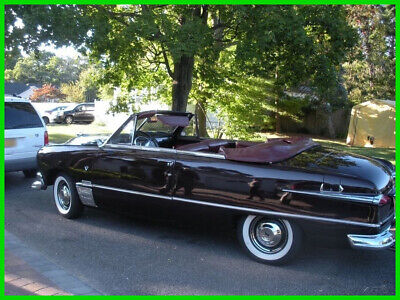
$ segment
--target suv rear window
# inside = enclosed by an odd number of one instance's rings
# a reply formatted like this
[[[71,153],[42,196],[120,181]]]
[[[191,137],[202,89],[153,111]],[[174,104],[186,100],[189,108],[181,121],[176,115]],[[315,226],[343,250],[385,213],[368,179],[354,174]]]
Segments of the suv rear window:
[[[5,102],[5,129],[11,129],[32,128],[43,127],[41,120],[37,113],[31,104],[26,102]]]

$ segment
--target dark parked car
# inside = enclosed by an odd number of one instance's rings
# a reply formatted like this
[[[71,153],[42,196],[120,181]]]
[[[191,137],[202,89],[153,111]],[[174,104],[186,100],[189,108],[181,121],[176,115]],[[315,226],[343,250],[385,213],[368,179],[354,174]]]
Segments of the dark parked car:
[[[349,242],[352,247],[363,249],[382,249],[393,246],[395,239],[390,230],[394,219],[395,173],[393,165],[389,162],[337,151],[323,147],[307,138],[272,139],[262,143],[216,139],[203,139],[199,137],[196,118],[193,114],[162,111],[152,111],[134,114],[100,146],[94,145],[70,144],[45,146],[38,153],[38,162],[42,177],[32,185],[38,190],[53,184],[54,200],[59,213],[67,218],[74,218],[80,215],[84,206],[89,206],[123,210],[129,205],[137,202],[154,203],[159,201],[177,205],[204,206],[238,216],[238,238],[247,253],[259,261],[269,263],[282,263],[295,255],[301,245],[303,233],[311,235],[320,234],[335,236]]]
[[[79,104],[72,108],[59,111],[55,117],[53,122],[59,123],[63,123],[72,124],[73,122],[77,122],[90,123],[94,121],[94,104],[92,103],[82,103],[84,104]]]

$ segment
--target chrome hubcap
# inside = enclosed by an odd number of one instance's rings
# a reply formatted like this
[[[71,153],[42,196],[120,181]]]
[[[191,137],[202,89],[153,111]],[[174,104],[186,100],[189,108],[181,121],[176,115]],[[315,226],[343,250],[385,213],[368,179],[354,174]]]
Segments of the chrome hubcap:
[[[57,195],[58,197],[58,202],[60,205],[64,210],[68,210],[70,206],[71,200],[71,194],[69,189],[66,183],[64,182],[59,184],[58,189]]]
[[[264,217],[257,217],[251,222],[249,230],[250,235],[250,239],[254,246],[259,250],[264,253],[272,254],[278,252],[286,245],[287,239],[287,230],[285,224],[279,220],[275,220]]]
[[[269,222],[260,222],[256,228],[256,236],[260,243],[265,246],[268,247],[273,247],[277,245],[278,245],[282,238],[282,232],[280,228],[277,224]]]

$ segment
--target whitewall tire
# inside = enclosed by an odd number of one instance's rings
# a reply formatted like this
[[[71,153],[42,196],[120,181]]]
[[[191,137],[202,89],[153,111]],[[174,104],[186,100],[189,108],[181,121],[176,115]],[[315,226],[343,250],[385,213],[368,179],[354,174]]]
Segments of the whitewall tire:
[[[76,190],[75,183],[70,177],[65,174],[60,173],[57,177],[54,183],[53,190],[53,195],[56,207],[60,215],[70,219],[79,217],[82,213],[83,207]]]
[[[238,238],[242,246],[249,255],[254,259],[263,263],[274,264],[279,264],[284,263],[293,258],[300,248],[302,240],[302,231],[296,224],[291,221],[281,219],[277,219],[266,216],[247,215],[249,216],[242,217],[239,222],[237,230]]]

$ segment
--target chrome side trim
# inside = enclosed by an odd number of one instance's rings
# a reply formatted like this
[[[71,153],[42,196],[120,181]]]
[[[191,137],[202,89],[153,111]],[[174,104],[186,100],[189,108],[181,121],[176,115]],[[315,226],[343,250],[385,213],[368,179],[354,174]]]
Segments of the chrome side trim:
[[[183,202],[202,205],[234,210],[241,211],[249,213],[282,217],[294,218],[315,221],[335,223],[351,225],[367,227],[374,228],[379,228],[382,223],[377,224],[373,224],[354,221],[344,220],[304,215],[298,215],[287,213],[276,212],[259,209],[248,208],[216,203],[207,202],[189,199],[177,197],[154,194],[123,189],[100,185],[95,184],[91,184],[91,187],[132,194],[158,198]],[[86,185],[83,183],[76,183],[84,186]]]
[[[91,184],[90,186],[85,183],[81,182],[76,184],[77,186],[79,183],[80,186],[97,188],[102,189],[110,190],[120,192],[138,195],[141,195],[149,197],[155,197],[168,200],[172,200],[172,196],[169,196],[154,194],[144,192],[140,192],[136,191],[123,189],[106,186],[94,184]]]
[[[371,196],[355,194],[350,194],[335,192],[331,192],[307,191],[288,189],[282,189],[283,192],[287,192],[297,194],[301,194],[305,195],[314,196],[339,200],[353,202],[365,203],[374,204],[378,204],[380,199],[381,199],[382,195],[371,195]]]
[[[177,154],[183,154],[196,156],[203,157],[207,157],[212,158],[221,159],[225,160],[226,159],[224,155],[218,154],[209,153],[201,152],[188,151],[180,150],[176,150]]]

